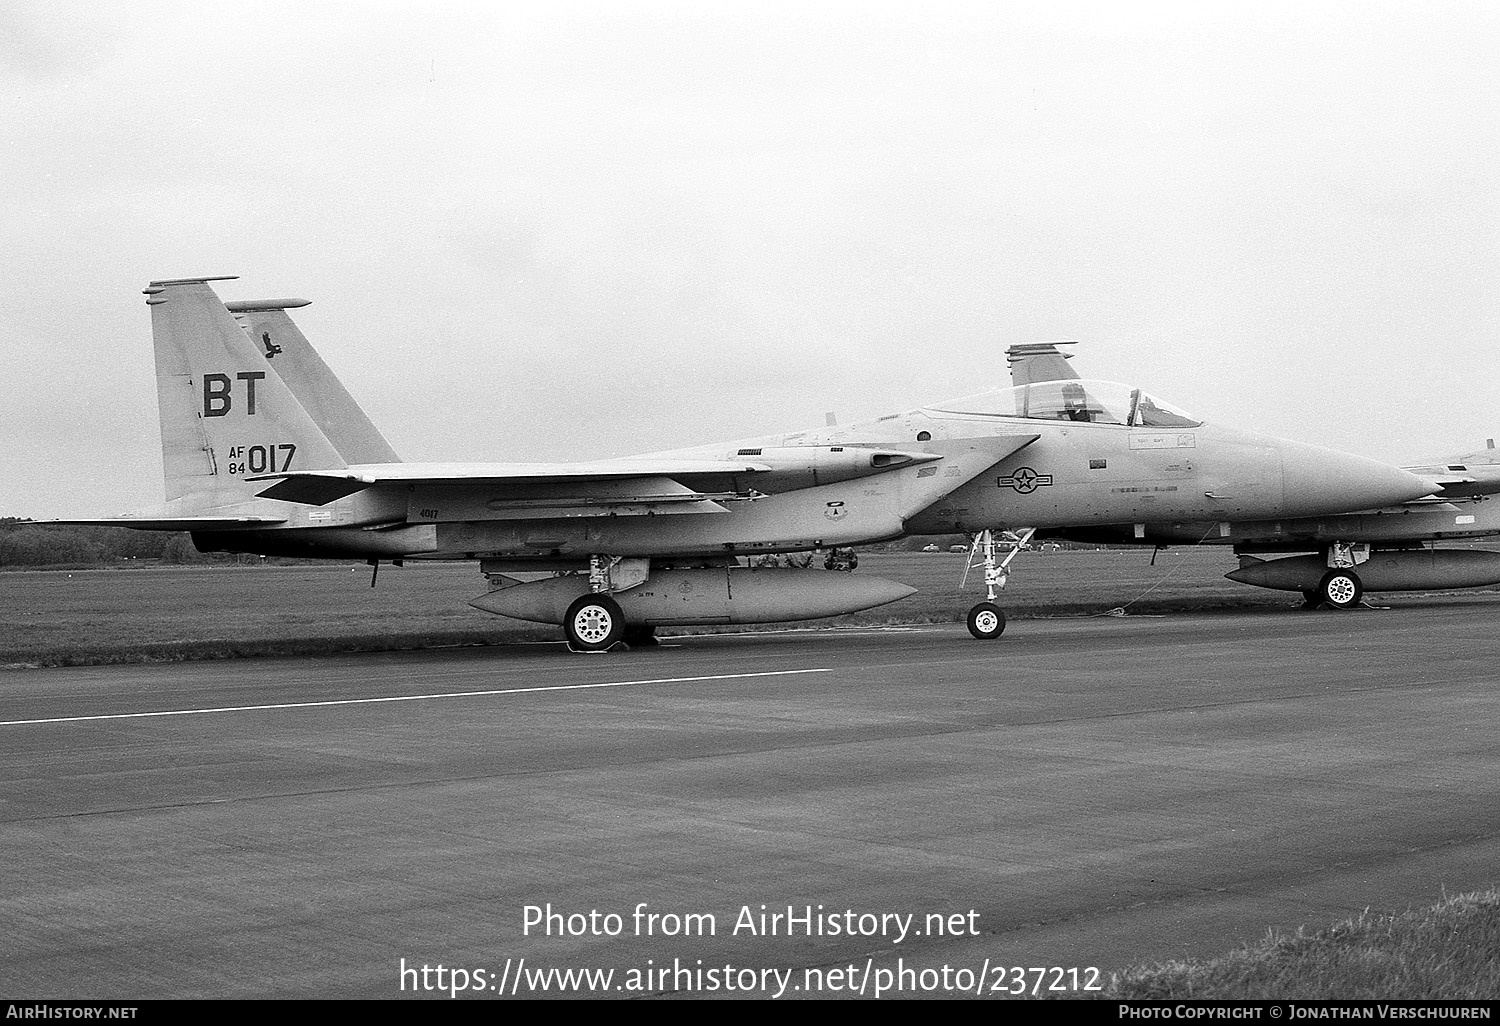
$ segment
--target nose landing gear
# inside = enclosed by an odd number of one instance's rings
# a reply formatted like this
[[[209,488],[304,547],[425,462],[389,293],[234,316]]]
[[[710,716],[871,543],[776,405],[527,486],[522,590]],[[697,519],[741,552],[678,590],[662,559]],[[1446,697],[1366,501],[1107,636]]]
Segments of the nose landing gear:
[[[1005,629],[1006,619],[1003,610],[996,604],[997,592],[1003,589],[1008,579],[1008,567],[1016,555],[1027,546],[1036,529],[1032,528],[1020,534],[1005,532],[1002,541],[997,541],[994,531],[985,529],[972,537],[968,561],[961,584],[966,582],[970,570],[983,569],[987,600],[971,608],[967,617],[967,626],[972,636],[979,640],[990,640],[999,637]],[[1003,546],[1008,546],[1010,550],[1002,560],[997,559],[997,551]]]

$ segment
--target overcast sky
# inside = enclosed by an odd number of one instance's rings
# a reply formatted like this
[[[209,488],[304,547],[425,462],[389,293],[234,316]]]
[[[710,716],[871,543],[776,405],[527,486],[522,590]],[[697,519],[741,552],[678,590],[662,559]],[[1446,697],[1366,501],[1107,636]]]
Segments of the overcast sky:
[[[1018,342],[1074,337],[1083,375],[1129,381],[1208,419],[1406,463],[1472,451],[1500,433],[1500,8],[1491,3],[712,4],[24,3],[0,5],[0,515],[55,517],[119,512],[160,502],[160,459],[148,313],[139,291],[151,278],[235,274],[223,298],[307,297],[297,320],[405,459],[514,461],[596,458],[821,425],[828,410],[845,422],[1008,383],[1003,349]]]

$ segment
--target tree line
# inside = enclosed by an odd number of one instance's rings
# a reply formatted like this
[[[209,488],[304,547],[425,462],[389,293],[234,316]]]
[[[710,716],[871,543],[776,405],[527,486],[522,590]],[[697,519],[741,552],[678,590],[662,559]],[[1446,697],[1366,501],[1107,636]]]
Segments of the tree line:
[[[0,568],[109,565],[136,560],[152,560],[172,564],[233,563],[238,560],[231,554],[198,552],[187,532],[159,532],[114,528],[40,525],[26,518],[0,517]]]

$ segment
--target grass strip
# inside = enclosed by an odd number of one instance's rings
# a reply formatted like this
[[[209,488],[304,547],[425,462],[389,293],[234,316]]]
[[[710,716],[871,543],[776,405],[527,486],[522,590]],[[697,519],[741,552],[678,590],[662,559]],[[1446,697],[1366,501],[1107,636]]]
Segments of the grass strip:
[[[1090,996],[1114,1000],[1442,1000],[1493,999],[1500,991],[1500,892],[1490,890],[1451,897],[1432,907],[1393,915],[1368,912],[1312,933],[1301,927],[1291,935],[1270,934],[1265,940],[1214,959],[1163,963],[1134,967],[1115,975],[1105,990]]]

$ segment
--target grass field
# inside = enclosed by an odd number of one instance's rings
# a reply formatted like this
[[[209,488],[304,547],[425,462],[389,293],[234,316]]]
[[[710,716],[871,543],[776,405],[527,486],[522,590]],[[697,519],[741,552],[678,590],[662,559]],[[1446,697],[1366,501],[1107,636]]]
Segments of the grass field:
[[[0,572],[0,664],[47,664],[403,648],[445,644],[482,644],[558,636],[558,628],[521,622],[477,611],[465,603],[486,589],[474,564],[412,563],[403,568],[383,567],[376,588],[369,587],[370,569],[362,565],[187,567],[141,565],[125,569]],[[1012,615],[1089,614],[1134,602],[1131,611],[1227,604],[1287,604],[1288,596],[1246,588],[1221,579],[1233,563],[1225,551],[1184,550],[1163,553],[1152,568],[1149,551],[1066,551],[1022,554],[1001,603]],[[957,622],[983,594],[979,575],[971,575],[967,589],[958,587],[966,557],[949,553],[867,553],[856,573],[889,577],[916,586],[920,593],[898,603],[820,623]]]
[[[1107,1000],[1431,1000],[1494,999],[1500,992],[1500,893],[1490,891],[1455,897],[1436,906],[1393,916],[1366,914],[1324,929],[1276,937],[1216,959],[1135,967],[1118,975],[1098,997]]]
[[[363,565],[185,567],[142,565],[122,569],[0,572],[0,665],[42,665],[398,649],[460,644],[488,644],[559,637],[559,628],[524,623],[480,612],[465,604],[486,587],[474,564],[412,563],[403,568],[382,567],[377,588],[369,588],[370,570]],[[1226,548],[1168,549],[1151,565],[1151,550],[1067,550],[1021,554],[1011,568],[1016,572],[999,602],[1013,617],[1099,614],[1122,605],[1131,613],[1206,608],[1287,606],[1299,596],[1245,587],[1222,579],[1236,564]],[[958,586],[966,556],[952,553],[863,553],[857,574],[884,576],[916,586],[920,593],[894,604],[816,624],[959,622],[984,592],[979,574],[971,574],[967,588]]]

